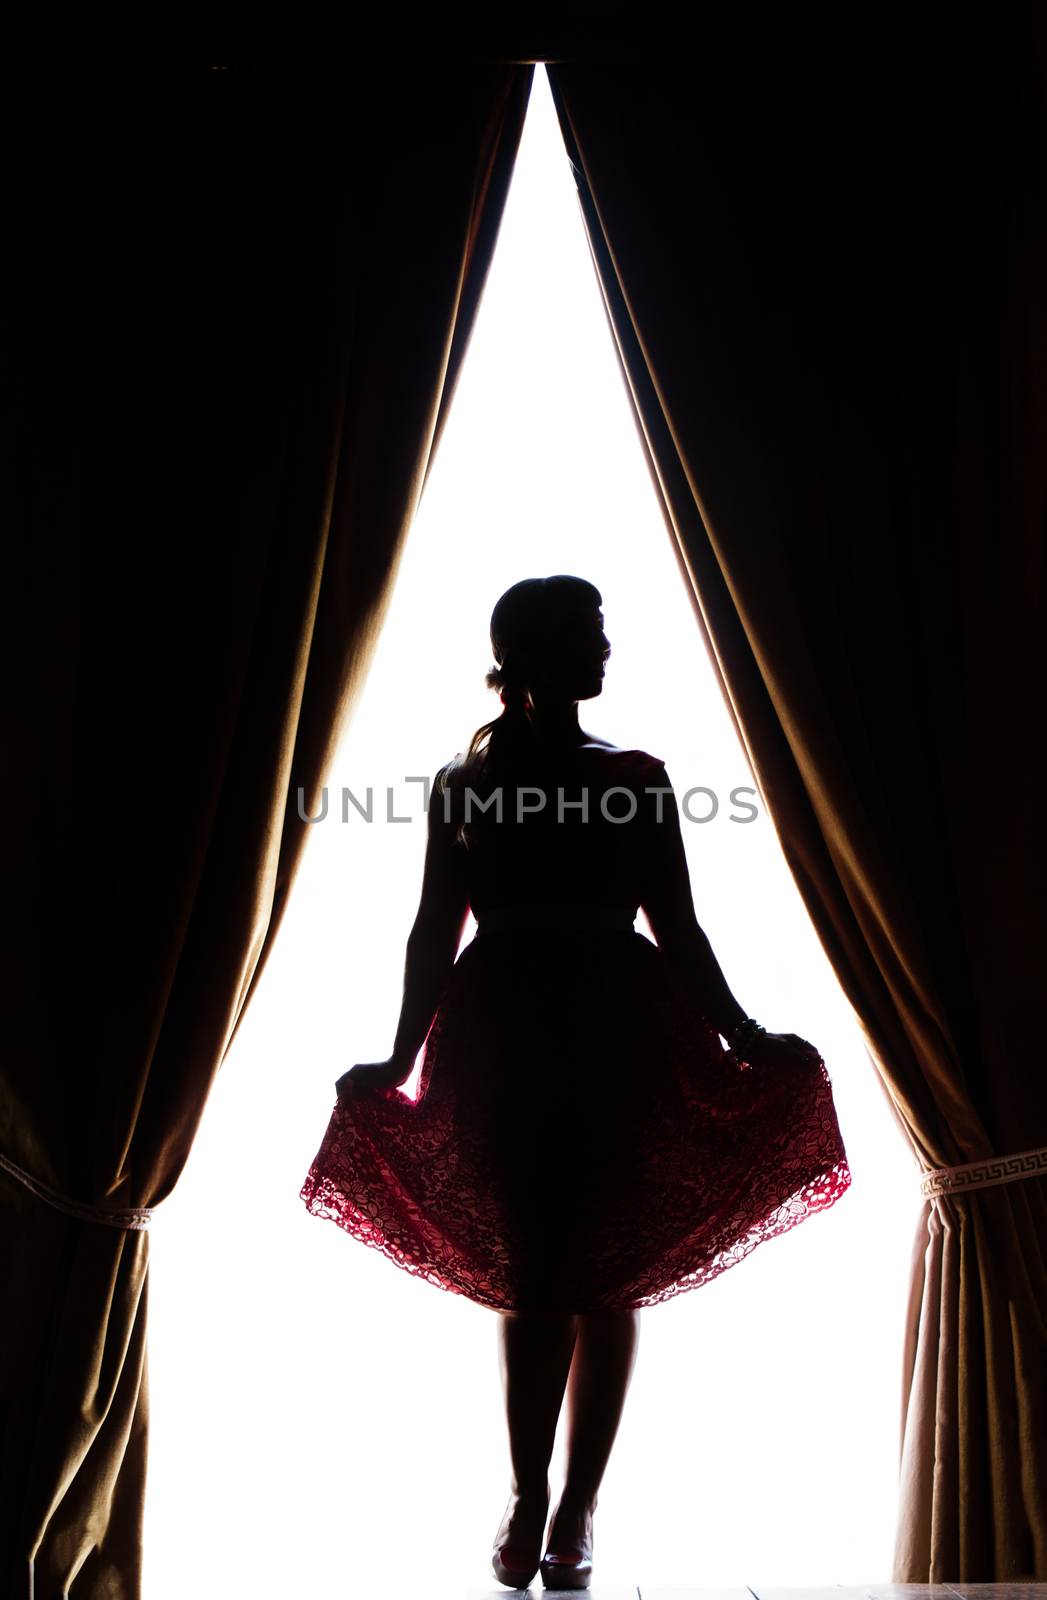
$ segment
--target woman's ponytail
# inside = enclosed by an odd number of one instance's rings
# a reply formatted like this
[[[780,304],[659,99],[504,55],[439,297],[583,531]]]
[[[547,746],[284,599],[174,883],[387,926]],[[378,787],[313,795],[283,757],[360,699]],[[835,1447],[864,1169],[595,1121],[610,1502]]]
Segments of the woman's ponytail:
[[[504,663],[489,670],[485,680],[488,687],[499,691],[503,709],[498,717],[480,726],[474,734],[464,755],[457,758],[441,771],[437,792],[450,791],[451,801],[441,801],[452,806],[458,839],[468,847],[473,824],[464,821],[464,792],[467,786],[478,793],[485,793],[519,768],[534,747],[530,701],[526,686],[507,674]]]
[[[481,726],[472,737],[466,755],[467,762],[478,764],[488,775],[496,768],[501,770],[515,764],[515,759],[533,748],[534,741],[530,700],[526,685],[512,673],[511,665],[504,663],[487,671],[485,681],[488,687],[499,691],[503,709],[499,717]]]

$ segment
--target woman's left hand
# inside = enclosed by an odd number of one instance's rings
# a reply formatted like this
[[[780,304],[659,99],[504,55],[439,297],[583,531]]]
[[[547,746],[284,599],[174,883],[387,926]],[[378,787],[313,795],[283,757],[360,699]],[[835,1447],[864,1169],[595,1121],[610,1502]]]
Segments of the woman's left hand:
[[[803,1062],[817,1062],[822,1058],[817,1048],[794,1033],[774,1033],[768,1032],[756,1036],[751,1042],[730,1053],[737,1062],[747,1062],[750,1066],[777,1065],[786,1066]]]
[[[339,1100],[348,1101],[373,1088],[397,1087],[403,1084],[410,1075],[413,1065],[391,1056],[385,1061],[355,1064],[336,1081],[336,1090]]]

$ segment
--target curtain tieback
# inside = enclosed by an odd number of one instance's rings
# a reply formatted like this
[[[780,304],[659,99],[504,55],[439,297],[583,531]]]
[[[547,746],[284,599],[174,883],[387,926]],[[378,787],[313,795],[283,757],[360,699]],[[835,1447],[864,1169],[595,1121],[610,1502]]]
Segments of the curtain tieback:
[[[1047,1145],[1005,1156],[990,1157],[956,1166],[928,1171],[923,1175],[920,1185],[921,1192],[927,1199],[961,1190],[981,1188],[1028,1178],[1047,1175]]]
[[[0,1167],[22,1183],[32,1193],[55,1208],[81,1220],[98,1222],[124,1229],[142,1230],[147,1229],[155,1207],[119,1207],[83,1202],[64,1195],[38,1180],[0,1152]]]

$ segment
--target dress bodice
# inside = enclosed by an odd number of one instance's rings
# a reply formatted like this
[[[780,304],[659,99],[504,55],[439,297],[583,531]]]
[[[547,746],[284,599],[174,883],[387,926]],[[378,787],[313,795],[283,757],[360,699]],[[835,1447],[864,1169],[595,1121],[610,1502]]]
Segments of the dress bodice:
[[[647,789],[668,783],[663,762],[644,751],[587,745],[558,756],[554,767],[517,774],[510,782],[478,784],[465,831],[468,840],[458,844],[470,906],[478,921],[488,909],[505,907],[623,909],[634,916],[641,903],[657,798]]]

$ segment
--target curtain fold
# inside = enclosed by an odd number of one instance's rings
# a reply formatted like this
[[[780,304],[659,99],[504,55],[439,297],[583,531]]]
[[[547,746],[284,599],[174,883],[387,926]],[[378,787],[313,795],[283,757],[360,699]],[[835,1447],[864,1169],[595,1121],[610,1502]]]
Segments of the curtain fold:
[[[4,750],[3,1074],[0,1080],[0,1276],[6,1307],[1,1333],[0,1588],[5,1595],[127,1600],[139,1594],[147,1434],[147,1214],[176,1187],[215,1078],[276,935],[330,756],[366,675],[409,527],[447,415],[493,250],[525,115],[533,65],[386,55],[340,69],[242,68],[26,69],[4,103],[7,160],[4,343],[5,678],[10,695]],[[125,1214],[93,1219],[67,1200]]]
[[[1038,1011],[1044,854],[1038,808],[1022,796],[1023,757],[1035,745],[1045,684],[1041,641],[1047,471],[1047,36],[1042,12],[1021,8],[974,21],[887,10],[859,29],[855,14],[702,14],[686,60],[652,49],[549,64],[549,78],[598,278],[648,461],[703,635],[798,888],[861,1027],[899,1129],[914,1152],[914,1213],[920,1174],[1047,1146],[1047,1107]],[[969,1173],[925,1199],[919,1217],[902,1354],[902,1441],[893,1582],[1047,1580],[1047,1151],[1017,1181],[981,1188]]]

